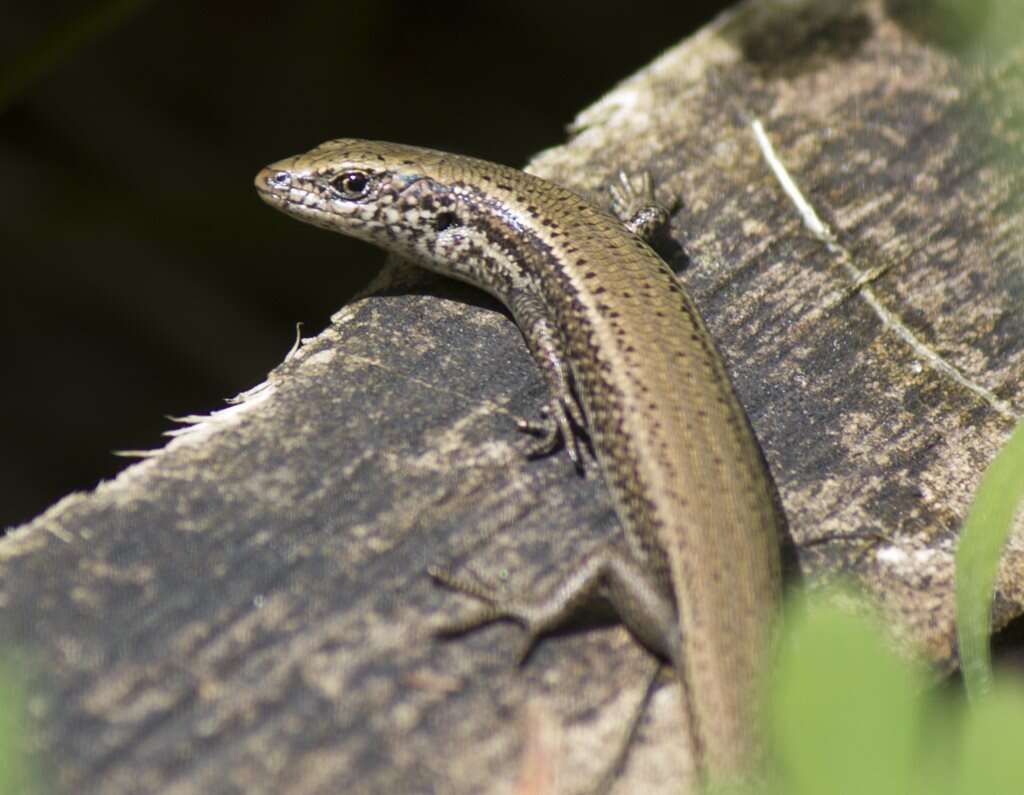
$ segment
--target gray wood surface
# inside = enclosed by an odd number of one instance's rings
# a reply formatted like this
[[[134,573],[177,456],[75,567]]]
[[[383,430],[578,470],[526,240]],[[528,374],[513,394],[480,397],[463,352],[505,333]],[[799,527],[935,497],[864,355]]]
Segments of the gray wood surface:
[[[527,462],[513,420],[536,415],[545,393],[517,331],[502,308],[468,288],[432,279],[356,300],[238,404],[193,426],[161,451],[88,494],[74,494],[0,541],[0,643],[33,671],[29,740],[47,762],[53,792],[272,793],[583,792],[612,764],[656,666],[619,627],[571,633],[544,643],[521,670],[513,662],[522,637],[514,626],[498,625],[451,644],[430,639],[429,623],[464,608],[463,599],[434,587],[423,570],[433,561],[462,567],[512,588],[542,587],[584,550],[617,529],[601,480],[579,477],[563,454]],[[1019,158],[1021,60],[1006,54],[983,67],[964,65],[897,3],[770,3],[744,5],[657,59],[578,117],[570,143],[537,156],[529,169],[600,199],[618,168],[649,170],[663,200],[679,198],[669,254],[708,319],[772,468],[797,544],[834,532],[883,531],[894,543],[830,543],[797,551],[802,578],[813,585],[844,575],[862,585],[898,629],[901,641],[947,669],[953,666],[952,553],[974,487],[1024,405],[1024,272]],[[615,792],[676,792],[687,774],[676,684],[668,676],[656,691]],[[1009,550],[996,608],[1000,627],[1022,611],[1020,544]],[[755,119],[822,227],[807,227],[754,135]],[[367,248],[366,268],[381,256]]]

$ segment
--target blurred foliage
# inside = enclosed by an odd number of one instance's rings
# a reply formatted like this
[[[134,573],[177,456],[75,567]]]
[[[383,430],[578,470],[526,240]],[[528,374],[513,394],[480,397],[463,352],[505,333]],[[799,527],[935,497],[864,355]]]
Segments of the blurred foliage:
[[[1020,0],[890,0],[890,10],[918,36],[970,61],[989,61],[1001,58],[1006,51],[1021,44],[1021,35],[1024,30],[1024,2]]]
[[[23,795],[39,791],[29,763],[23,748],[27,715],[22,681],[10,664],[0,662],[0,794],[5,795],[16,793]]]
[[[770,699],[770,733],[777,745],[780,775],[777,791],[795,795],[823,793],[871,793],[875,795],[918,793],[1007,795],[1024,792],[1024,757],[1018,748],[1024,733],[1024,682],[1014,678],[993,682],[989,647],[990,617],[993,589],[1003,548],[1024,499],[1024,424],[1020,422],[982,477],[963,528],[956,563],[957,618],[961,659],[969,700],[955,702],[930,692],[935,678],[920,664],[898,657],[880,622],[843,611],[834,606],[854,599],[842,593],[796,597],[788,605],[777,677],[772,684]]]
[[[78,50],[106,33],[119,27],[126,18],[148,4],[152,0],[107,0],[92,5],[82,13],[53,28],[51,32],[44,40],[35,43],[12,62],[0,70],[0,113],[39,79],[73,56]]]
[[[966,795],[976,793],[998,795],[1024,792],[1024,758],[1018,744],[1024,733],[1024,685],[1019,681],[999,681],[988,693],[968,704],[931,691],[935,678],[921,665],[897,656],[880,623],[831,606],[845,599],[834,593],[808,603],[796,602],[789,605],[778,674],[771,691],[770,723],[780,770],[774,791],[791,795],[838,793],[882,795]]]

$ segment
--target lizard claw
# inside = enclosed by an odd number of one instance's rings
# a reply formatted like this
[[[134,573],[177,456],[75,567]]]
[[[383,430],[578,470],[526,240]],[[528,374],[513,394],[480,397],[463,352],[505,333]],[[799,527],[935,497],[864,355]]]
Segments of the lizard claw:
[[[632,232],[648,242],[668,223],[670,211],[656,201],[651,183],[650,175],[646,171],[631,175],[621,170],[617,176],[617,180],[609,186],[612,211]]]
[[[426,571],[440,585],[475,599],[482,603],[461,618],[439,622],[432,627],[433,635],[448,638],[460,636],[492,623],[504,620],[516,622],[526,630],[526,635],[516,655],[516,665],[523,665],[538,642],[540,635],[531,616],[529,606],[512,599],[504,599],[491,587],[459,577],[446,568],[432,565]]]
[[[582,417],[577,406],[565,406],[562,402],[553,399],[542,410],[542,418],[538,420],[517,420],[517,429],[538,438],[528,448],[526,454],[529,459],[550,455],[563,444],[570,459],[580,474],[585,473],[586,463],[584,452],[586,445],[580,443],[584,437]]]

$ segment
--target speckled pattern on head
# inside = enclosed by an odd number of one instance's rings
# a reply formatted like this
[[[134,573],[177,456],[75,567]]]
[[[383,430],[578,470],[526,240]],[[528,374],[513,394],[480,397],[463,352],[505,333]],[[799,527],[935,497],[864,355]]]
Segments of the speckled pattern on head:
[[[779,524],[764,461],[718,354],[694,304],[669,268],[646,243],[615,216],[562,187],[513,169],[466,157],[394,144],[340,139],[267,167],[255,181],[264,200],[304,221],[373,242],[430,269],[472,283],[508,305],[552,390],[551,412],[563,437],[584,423],[628,540],[632,576],[637,571],[668,606],[671,627],[647,610],[632,583],[615,581],[605,587],[626,624],[648,645],[671,658],[682,681],[697,768],[717,779],[746,778],[763,757],[756,689],[769,658],[780,593]]]

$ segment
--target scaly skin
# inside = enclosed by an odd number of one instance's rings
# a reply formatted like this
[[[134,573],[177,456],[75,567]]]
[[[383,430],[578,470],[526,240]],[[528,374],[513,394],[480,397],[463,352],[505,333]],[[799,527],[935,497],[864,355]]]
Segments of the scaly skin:
[[[559,186],[514,169],[466,157],[387,143],[340,139],[267,167],[255,181],[263,200],[304,221],[375,243],[424,267],[475,284],[508,305],[551,388],[549,443],[561,438],[578,461],[578,433],[585,428],[621,521],[627,545],[592,552],[555,592],[540,600],[500,599],[438,573],[438,578],[488,603],[475,617],[455,627],[462,630],[499,618],[512,618],[526,625],[532,639],[554,627],[596,594],[610,599],[623,622],[649,648],[672,661],[682,684],[694,758],[701,777],[724,783],[751,779],[764,760],[757,691],[768,662],[781,589],[779,542],[781,527],[763,458],[719,356],[692,300],[669,268],[640,237],[612,215]],[[639,215],[634,227],[649,225],[650,213]]]

